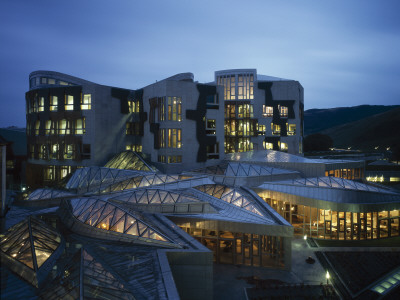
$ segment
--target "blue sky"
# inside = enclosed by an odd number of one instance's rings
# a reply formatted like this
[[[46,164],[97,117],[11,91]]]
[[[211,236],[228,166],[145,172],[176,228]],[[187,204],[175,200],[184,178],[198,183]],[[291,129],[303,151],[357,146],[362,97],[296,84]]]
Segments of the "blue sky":
[[[128,0],[73,0],[65,1],[43,0],[2,0],[0,4],[0,127],[13,125],[25,127],[25,93],[28,89],[28,77],[30,72],[37,70],[50,70],[65,73],[101,84],[133,89],[142,87],[180,72],[192,72],[199,82],[212,82],[215,70],[241,68],[255,68],[261,74],[298,80],[305,88],[305,108],[324,108],[365,104],[393,105],[400,104],[400,0],[371,1],[317,0],[210,1]]]

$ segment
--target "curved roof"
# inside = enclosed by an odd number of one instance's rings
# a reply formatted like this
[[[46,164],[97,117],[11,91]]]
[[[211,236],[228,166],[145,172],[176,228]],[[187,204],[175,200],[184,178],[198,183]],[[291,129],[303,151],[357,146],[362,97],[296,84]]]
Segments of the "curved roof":
[[[76,194],[69,192],[61,190],[50,189],[46,188],[40,188],[35,190],[26,197],[26,200],[34,201],[35,200],[49,199],[66,197],[70,197],[76,195]]]
[[[256,214],[260,216],[263,216],[259,209],[255,204],[246,197],[240,193],[237,189],[231,188],[227,186],[216,184],[206,184],[208,185],[197,186],[196,189],[204,193],[206,193],[214,197],[222,200],[226,202],[234,205],[238,207],[243,208],[248,211],[252,213]]]
[[[110,168],[130,170],[143,171],[156,172],[157,170],[155,167],[145,161],[138,153],[131,151],[124,151],[114,156],[111,160],[106,163],[105,167]]]
[[[61,235],[41,221],[33,217],[30,217],[25,220],[15,225],[8,230],[0,243],[0,248],[2,253],[22,263],[31,269],[36,271],[40,268],[59,246],[61,242]]]
[[[211,166],[199,169],[193,170],[192,172],[207,174],[218,175],[230,176],[243,177],[255,176],[272,175],[294,173],[298,172],[276,168],[246,163],[230,162],[226,161],[222,163],[215,166]]]
[[[144,189],[142,190],[137,190],[133,191],[125,192],[115,197],[108,199],[111,200],[116,200],[129,203],[142,204],[169,204],[180,203],[197,202],[201,201],[192,195],[180,193],[173,192],[159,189]]]
[[[164,242],[168,244],[173,242],[173,241],[138,217],[119,207],[114,204],[101,199],[87,198],[78,198],[70,200],[72,211],[72,215],[78,220],[83,223],[102,230],[112,231],[137,237],[145,241],[151,241],[152,240]]]
[[[123,299],[134,300],[135,298],[131,292],[125,288],[124,284],[119,281],[111,272],[104,268],[103,264],[92,256],[87,250],[82,248],[71,259],[62,270],[60,270],[52,282],[47,285],[45,289],[41,291],[40,296],[44,299],[97,299],[100,295],[102,299]]]

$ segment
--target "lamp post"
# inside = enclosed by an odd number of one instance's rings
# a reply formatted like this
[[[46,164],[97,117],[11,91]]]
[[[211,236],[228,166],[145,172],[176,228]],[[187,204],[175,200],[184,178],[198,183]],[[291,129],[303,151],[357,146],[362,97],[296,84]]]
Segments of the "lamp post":
[[[329,271],[326,271],[326,278],[327,284],[328,286],[328,281],[330,277]]]

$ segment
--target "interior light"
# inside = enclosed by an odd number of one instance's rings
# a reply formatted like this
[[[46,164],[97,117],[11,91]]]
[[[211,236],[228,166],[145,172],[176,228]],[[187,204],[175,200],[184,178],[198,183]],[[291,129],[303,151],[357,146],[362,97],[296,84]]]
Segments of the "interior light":
[[[307,240],[307,235],[304,235],[303,239],[304,237],[304,240]]]
[[[326,277],[327,283],[328,285],[328,281],[330,277],[329,271],[326,272]]]

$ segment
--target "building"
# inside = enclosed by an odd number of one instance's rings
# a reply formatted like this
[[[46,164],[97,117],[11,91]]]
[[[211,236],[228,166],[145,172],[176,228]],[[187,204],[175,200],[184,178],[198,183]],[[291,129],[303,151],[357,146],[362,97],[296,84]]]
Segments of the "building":
[[[195,83],[193,73],[184,73],[173,76],[136,90],[121,89],[97,84],[61,73],[46,71],[36,71],[29,75],[30,89],[26,94],[28,157],[27,177],[31,180],[27,184],[32,187],[54,184],[81,166],[103,165],[113,156],[125,150],[131,150],[142,153],[146,160],[165,173],[175,173],[195,168],[205,167],[223,159],[225,153],[267,149],[272,149],[297,154],[302,152],[304,98],[302,86],[297,81],[259,75],[254,68],[233,70],[217,71],[213,82],[205,84]]]

